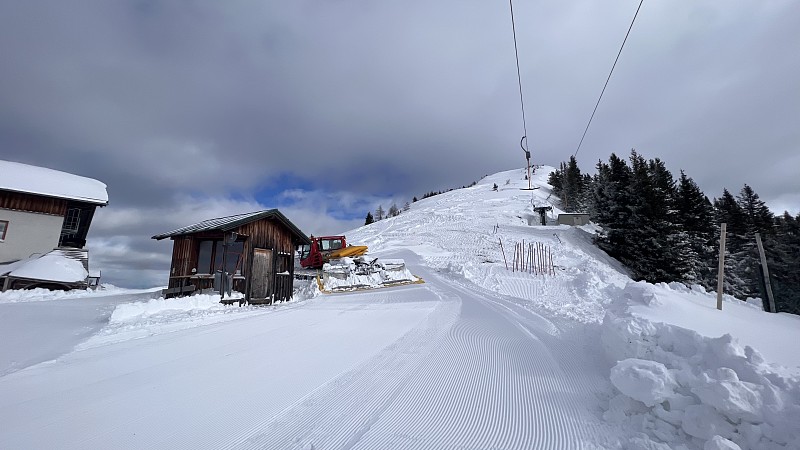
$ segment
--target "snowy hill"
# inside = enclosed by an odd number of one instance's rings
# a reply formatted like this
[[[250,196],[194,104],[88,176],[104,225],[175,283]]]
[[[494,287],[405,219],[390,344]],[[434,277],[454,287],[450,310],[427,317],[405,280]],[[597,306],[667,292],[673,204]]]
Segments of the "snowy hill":
[[[114,290],[61,293],[11,291],[0,294],[0,365],[0,448],[126,448],[143,447],[340,449],[383,448],[759,449],[800,448],[800,356],[789,346],[800,338],[800,317],[765,313],[757,306],[726,297],[723,312],[715,309],[716,297],[699,288],[634,282],[621,265],[591,244],[595,226],[540,225],[534,206],[554,206],[548,217],[552,223],[560,210],[546,183],[548,168],[539,168],[531,181],[538,189],[529,192],[521,168],[488,176],[472,187],[451,191],[413,203],[409,211],[345,233],[350,243],[368,245],[372,256],[403,259],[424,284],[355,293],[320,295],[313,285],[301,286],[290,303],[266,307],[223,306],[210,294],[164,301],[155,292]]]
[[[511,170],[486,177],[473,187],[451,191],[414,203],[410,211],[346,233],[352,243],[365,244],[376,254],[391,254],[400,249],[408,249],[421,256],[423,263],[454,280],[464,280],[478,288],[508,296],[538,313],[585,324],[603,324],[599,334],[611,363],[620,362],[611,369],[611,380],[617,389],[603,417],[671,446],[703,447],[716,434],[736,442],[743,448],[770,448],[775,447],[800,448],[800,352],[787,344],[800,339],[800,317],[786,313],[768,314],[759,306],[725,296],[723,311],[716,310],[716,293],[707,293],[701,286],[686,287],[677,283],[656,285],[630,280],[624,267],[591,244],[594,226],[574,227],[562,225],[540,226],[533,206],[552,206],[550,222],[561,212],[546,180],[551,168],[541,167],[531,179],[535,190],[526,192],[525,170]],[[507,270],[512,245],[520,242],[545,244],[551,251],[556,271],[554,277]],[[660,388],[668,390],[664,395],[652,393]]]

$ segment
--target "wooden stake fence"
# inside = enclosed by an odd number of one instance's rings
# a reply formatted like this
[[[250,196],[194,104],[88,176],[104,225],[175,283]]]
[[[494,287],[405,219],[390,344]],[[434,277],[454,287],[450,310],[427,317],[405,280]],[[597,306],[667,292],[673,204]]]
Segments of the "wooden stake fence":
[[[500,244],[507,270],[525,272],[532,274],[543,275],[555,275],[555,271],[553,263],[552,252],[550,246],[539,242],[531,243],[522,242],[514,244],[512,263],[510,268],[505,257],[504,248],[501,239]]]

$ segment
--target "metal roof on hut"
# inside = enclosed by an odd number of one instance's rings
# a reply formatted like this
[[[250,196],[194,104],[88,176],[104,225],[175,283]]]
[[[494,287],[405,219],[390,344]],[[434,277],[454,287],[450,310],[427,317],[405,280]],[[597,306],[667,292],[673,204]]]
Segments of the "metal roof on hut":
[[[311,244],[311,240],[290,221],[277,209],[266,210],[211,219],[210,219],[165,233],[153,236],[152,239],[160,240],[166,238],[192,234],[207,231],[218,231],[225,232],[233,230],[245,224],[266,218],[271,219],[276,219],[288,228],[303,244]]]

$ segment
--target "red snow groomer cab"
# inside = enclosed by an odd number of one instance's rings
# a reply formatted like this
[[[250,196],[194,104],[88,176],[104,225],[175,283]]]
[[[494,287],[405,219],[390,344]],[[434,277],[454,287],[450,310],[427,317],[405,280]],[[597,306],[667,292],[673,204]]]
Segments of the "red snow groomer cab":
[[[348,246],[344,235],[339,236],[334,236],[310,237],[311,245],[300,245],[298,248],[301,267],[308,269],[321,269],[325,263],[333,259],[337,259],[345,257],[356,257],[364,255],[368,251],[368,246]]]

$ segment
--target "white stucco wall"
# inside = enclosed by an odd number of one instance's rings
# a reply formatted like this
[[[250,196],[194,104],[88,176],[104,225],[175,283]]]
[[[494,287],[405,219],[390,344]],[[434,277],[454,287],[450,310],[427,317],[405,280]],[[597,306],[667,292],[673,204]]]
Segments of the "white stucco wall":
[[[59,237],[64,218],[59,216],[10,210],[0,208],[0,220],[9,222],[4,241],[0,241],[0,263],[26,258],[35,253],[45,253],[53,249],[58,245]]]

